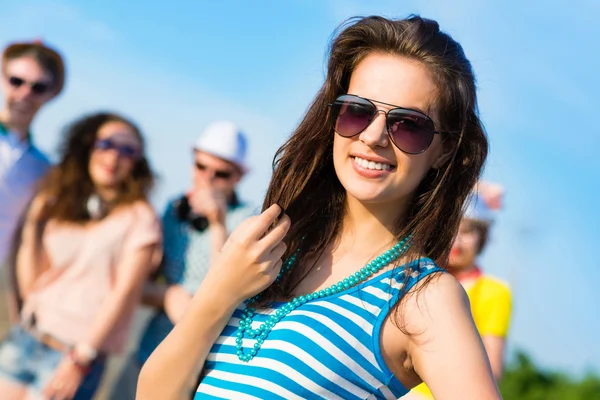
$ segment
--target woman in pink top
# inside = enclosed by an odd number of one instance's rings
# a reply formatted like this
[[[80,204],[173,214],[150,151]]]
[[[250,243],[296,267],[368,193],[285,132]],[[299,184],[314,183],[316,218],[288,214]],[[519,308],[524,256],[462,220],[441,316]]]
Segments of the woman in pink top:
[[[95,114],[76,121],[67,131],[60,162],[44,180],[28,211],[20,236],[21,243],[15,258],[17,288],[22,304],[20,323],[13,327],[9,336],[0,345],[0,392],[5,400],[32,398],[71,399],[91,399],[100,382],[107,354],[122,351],[133,311],[138,301],[143,284],[158,258],[160,231],[157,219],[146,198],[154,179],[143,150],[143,138],[134,124],[119,116],[111,114]]]

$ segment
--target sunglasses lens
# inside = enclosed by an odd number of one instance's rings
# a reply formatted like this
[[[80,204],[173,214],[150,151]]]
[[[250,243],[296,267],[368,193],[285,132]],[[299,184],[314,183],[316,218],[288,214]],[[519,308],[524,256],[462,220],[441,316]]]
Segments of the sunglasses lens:
[[[34,83],[31,87],[32,92],[39,95],[46,93],[48,89],[48,85],[44,83]]]
[[[9,81],[10,85],[17,88],[21,86],[24,82],[24,80],[22,79],[17,77],[11,76],[10,78],[9,76]]]
[[[226,180],[227,180],[231,177],[231,173],[226,171],[215,171],[215,177],[219,179]]]
[[[423,114],[409,110],[391,110],[388,115],[387,120],[387,125],[391,138],[396,146],[401,150],[410,154],[416,154],[424,152],[432,143],[435,133],[434,125],[432,120]]]
[[[113,143],[108,139],[100,139],[95,142],[95,149],[102,150],[108,150],[113,149],[115,148]]]
[[[122,146],[117,146],[117,149],[120,155],[129,158],[136,158],[140,155],[138,149],[131,146],[125,145],[120,145]]]
[[[120,145],[114,142],[109,139],[101,139],[96,141],[95,148],[99,150],[116,150],[120,156],[128,158],[136,158],[140,156],[140,151],[136,148],[132,146],[126,145]]]
[[[332,123],[334,131],[340,135],[346,137],[350,137],[358,134],[368,127],[372,120],[377,110],[373,104],[366,100],[352,95],[342,95],[335,100],[331,107],[332,115]]]

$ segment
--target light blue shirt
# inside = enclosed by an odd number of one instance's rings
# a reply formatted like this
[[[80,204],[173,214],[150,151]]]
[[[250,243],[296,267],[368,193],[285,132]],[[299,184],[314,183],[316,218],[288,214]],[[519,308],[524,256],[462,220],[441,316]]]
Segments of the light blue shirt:
[[[0,124],[0,265],[6,260],[18,221],[34,193],[35,185],[46,172],[50,166],[48,158],[36,147],[32,144],[30,140],[20,141],[16,135],[7,130],[4,125]]]

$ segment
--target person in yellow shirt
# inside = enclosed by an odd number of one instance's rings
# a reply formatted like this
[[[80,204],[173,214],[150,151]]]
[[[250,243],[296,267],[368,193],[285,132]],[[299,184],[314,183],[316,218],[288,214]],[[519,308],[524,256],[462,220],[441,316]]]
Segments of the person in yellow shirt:
[[[449,270],[461,283],[465,289],[470,300],[473,317],[488,354],[494,375],[497,380],[501,377],[503,368],[503,357],[506,338],[508,332],[512,308],[511,293],[507,284],[498,279],[483,273],[476,262],[477,257],[484,249],[488,240],[490,228],[494,221],[495,213],[500,207],[503,190],[501,186],[482,182],[479,186],[477,192],[473,193],[467,209],[460,225],[458,233],[450,253],[449,264]],[[402,399],[413,400],[434,399],[426,384],[420,384]]]

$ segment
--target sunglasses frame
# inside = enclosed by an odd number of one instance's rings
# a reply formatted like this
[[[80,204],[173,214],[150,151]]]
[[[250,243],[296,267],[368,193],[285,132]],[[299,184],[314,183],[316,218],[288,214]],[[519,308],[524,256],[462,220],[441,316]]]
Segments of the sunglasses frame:
[[[234,175],[234,172],[232,171],[216,170],[218,169],[209,168],[205,165],[197,161],[194,161],[194,165],[197,170],[201,171],[205,171],[208,169],[212,170],[213,174],[212,175],[214,178],[226,181],[230,180]],[[223,174],[225,174],[228,176],[223,176]]]
[[[18,88],[24,85],[28,86],[33,94],[38,95],[43,95],[49,93],[53,86],[49,83],[37,81],[31,82],[27,80],[17,76],[12,75],[8,77],[8,81],[11,86],[15,88]]]
[[[409,111],[418,114],[427,120],[431,121],[432,125],[435,127],[434,121],[427,115],[421,111],[391,104],[376,100],[374,100],[351,94],[344,94],[337,97],[336,98],[333,103],[329,103],[330,112],[337,101],[343,97],[351,97],[366,101],[374,107],[375,111],[367,125],[361,131],[349,136],[343,135],[335,129],[336,120],[339,118],[339,114],[335,121],[330,114],[331,124],[335,133],[346,138],[357,136],[366,130],[376,118],[378,113],[383,113],[385,117],[386,132],[391,143],[393,143],[395,147],[406,154],[413,155],[421,154],[427,151],[433,142],[434,137],[433,135],[431,141],[426,148],[418,152],[410,152],[403,149],[396,143],[389,129],[388,118],[389,113],[395,110]],[[387,111],[378,109],[375,103],[393,107],[393,108]],[[433,134],[447,134],[450,132],[432,130]]]

